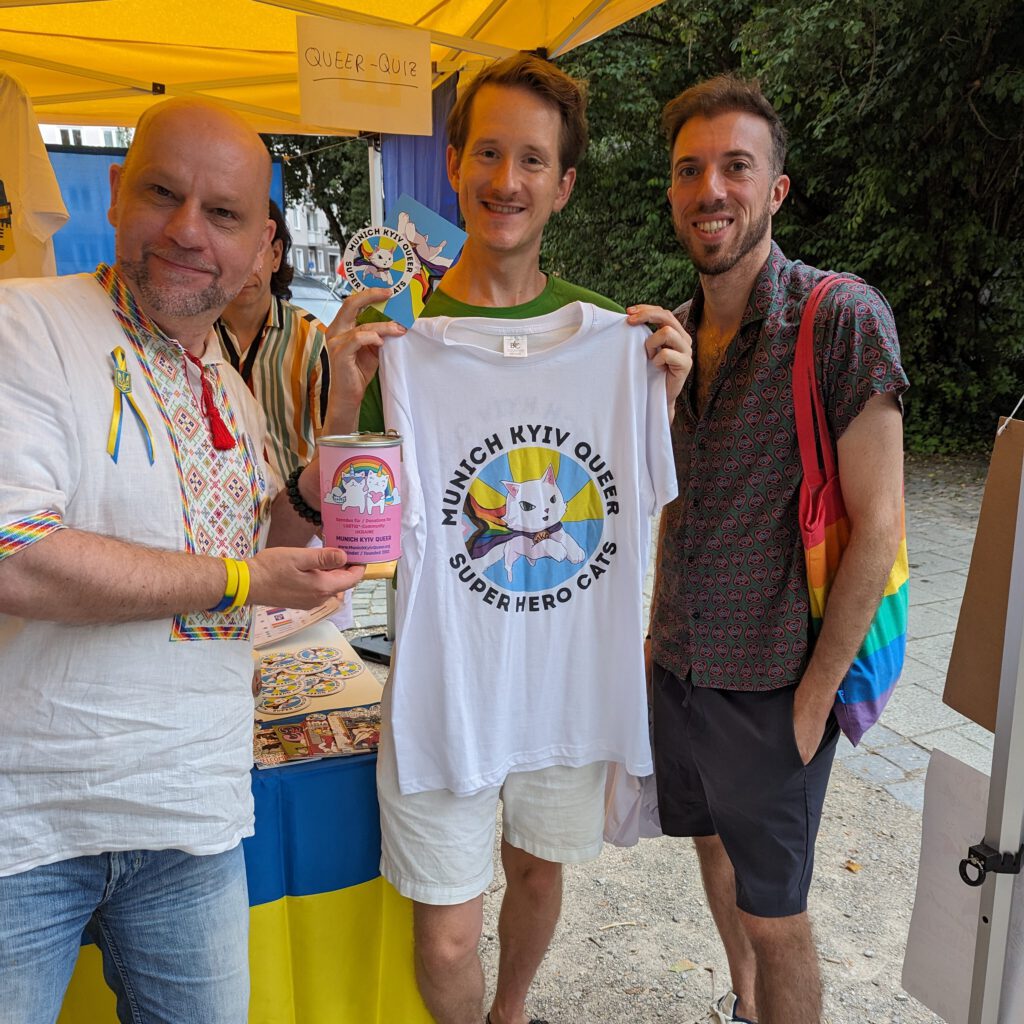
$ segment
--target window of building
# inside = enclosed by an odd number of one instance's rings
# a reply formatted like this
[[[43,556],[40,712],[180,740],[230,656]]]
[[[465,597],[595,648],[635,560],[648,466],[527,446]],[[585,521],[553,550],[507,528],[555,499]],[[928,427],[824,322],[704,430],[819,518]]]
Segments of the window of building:
[[[115,131],[107,129],[103,131],[104,145],[111,148],[116,146],[117,142],[115,138]]]
[[[307,211],[306,218],[306,223],[307,231],[312,234],[317,230],[316,216],[314,211]]]
[[[299,246],[294,249],[294,267],[299,270],[300,273],[305,271],[305,250]]]
[[[60,132],[62,145],[67,145],[82,146],[82,135],[80,130],[76,129],[61,129]]]
[[[325,256],[323,250],[318,249],[316,252],[317,258],[318,269],[321,274],[326,273]]]

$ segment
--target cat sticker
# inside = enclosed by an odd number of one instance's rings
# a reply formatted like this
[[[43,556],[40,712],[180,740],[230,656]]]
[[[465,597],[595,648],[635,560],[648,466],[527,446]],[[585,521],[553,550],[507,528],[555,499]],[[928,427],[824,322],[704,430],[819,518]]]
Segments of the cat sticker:
[[[337,483],[321,497],[323,501],[343,509],[354,510],[362,516],[384,515],[388,505],[399,505],[401,501],[399,490],[392,480],[383,464],[375,466],[361,465],[343,473]]]
[[[351,237],[343,254],[339,270],[354,288],[390,287],[393,296],[401,294],[420,270],[420,265],[413,244],[404,234],[386,227],[377,228],[371,227],[357,232]]]

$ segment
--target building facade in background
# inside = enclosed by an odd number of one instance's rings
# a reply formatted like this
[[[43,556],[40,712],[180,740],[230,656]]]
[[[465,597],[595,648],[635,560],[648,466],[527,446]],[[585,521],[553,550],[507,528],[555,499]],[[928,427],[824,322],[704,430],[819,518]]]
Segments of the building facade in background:
[[[288,205],[286,209],[286,220],[293,239],[292,261],[297,272],[328,281],[335,276],[341,254],[338,245],[330,238],[327,217],[318,209],[304,205]]]

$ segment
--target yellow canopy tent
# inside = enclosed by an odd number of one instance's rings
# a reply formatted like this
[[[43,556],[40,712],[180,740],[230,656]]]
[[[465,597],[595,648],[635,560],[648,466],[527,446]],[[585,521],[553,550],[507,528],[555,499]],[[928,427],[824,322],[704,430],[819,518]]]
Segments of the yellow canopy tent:
[[[199,94],[215,98],[239,110],[260,132],[336,134],[340,129],[303,123],[300,116],[296,43],[296,16],[307,15],[430,31],[435,84],[461,68],[524,49],[545,48],[553,58],[658,4],[655,0],[290,0],[0,0],[0,69],[18,78],[29,92],[39,121],[63,124],[134,125],[145,107],[166,95]]]

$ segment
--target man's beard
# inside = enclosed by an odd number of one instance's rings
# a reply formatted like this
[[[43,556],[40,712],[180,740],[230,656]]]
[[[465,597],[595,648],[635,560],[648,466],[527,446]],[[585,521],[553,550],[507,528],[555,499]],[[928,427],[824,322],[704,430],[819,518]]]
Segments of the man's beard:
[[[153,280],[149,270],[147,259],[151,252],[144,250],[141,260],[118,259],[118,268],[126,279],[136,286],[148,310],[154,313],[175,318],[189,318],[214,310],[219,313],[234,297],[226,292],[220,284],[219,275],[208,285],[200,291],[191,291],[184,287],[157,285]]]
[[[723,250],[724,243],[709,245],[690,238],[681,227],[676,226],[676,238],[686,250],[699,274],[707,276],[717,276],[728,272],[761,243],[770,230],[771,219],[770,200],[766,201],[756,220],[751,223],[733,249]],[[700,210],[701,214],[711,214],[724,211],[724,202],[720,209]]]

